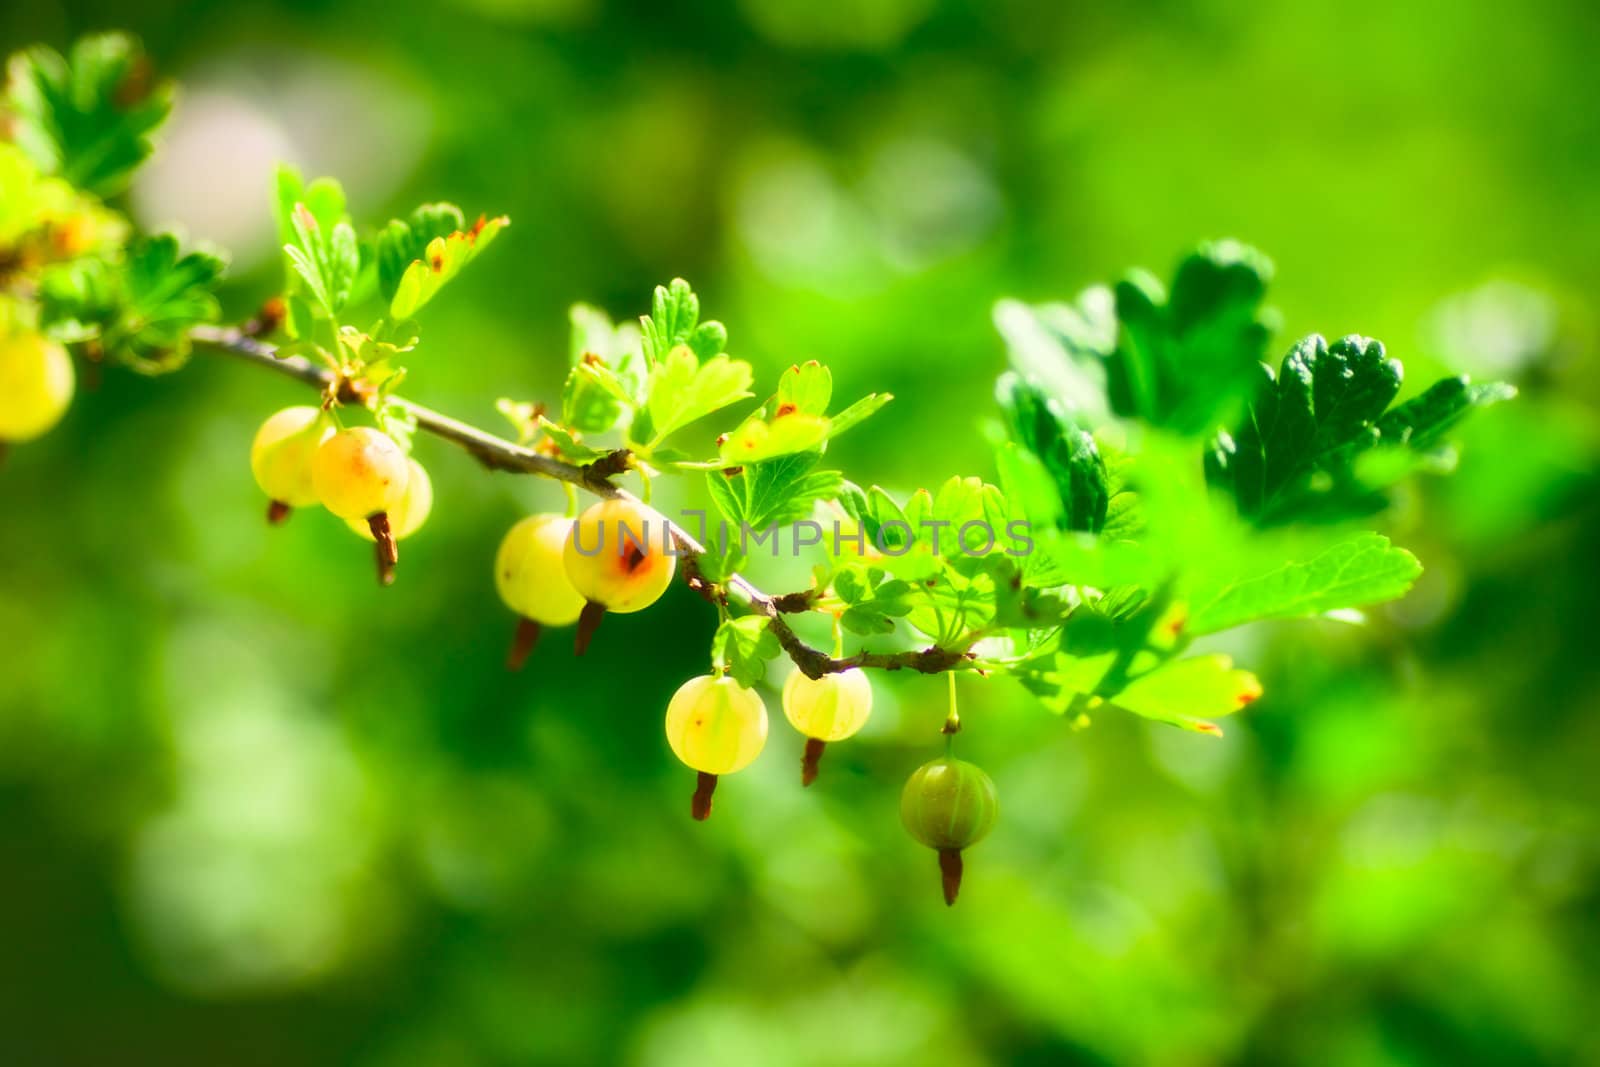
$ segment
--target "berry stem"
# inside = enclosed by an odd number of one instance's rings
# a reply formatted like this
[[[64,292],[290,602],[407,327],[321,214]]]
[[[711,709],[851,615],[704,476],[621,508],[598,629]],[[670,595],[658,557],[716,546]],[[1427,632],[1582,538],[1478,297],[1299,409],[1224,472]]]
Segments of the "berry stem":
[[[963,873],[963,861],[960,848],[939,848],[938,859],[941,875],[943,894],[947,906],[953,906],[959,892]]]
[[[369,528],[376,542],[379,582],[386,586],[392,584],[394,579],[393,570],[398,560],[398,546],[394,538],[387,513],[379,512],[368,518]]]
[[[534,620],[520,616],[506,662],[506,668],[511,671],[520,671],[537,644],[542,632],[541,625]]]
[[[819,764],[826,746],[826,742],[816,738],[807,738],[801,765],[802,769],[801,781],[803,786],[809,786],[814,782],[819,773]]]
[[[585,604],[579,616],[575,642],[575,655],[580,656],[584,655],[595,633],[604,617],[606,609],[602,604],[590,601]]]
[[[961,724],[957,700],[956,676],[953,671],[947,674],[948,680],[949,708],[946,720],[941,729],[946,738],[946,755],[950,756],[953,752],[954,737],[961,730]],[[959,860],[957,880],[959,882]]]
[[[713,794],[717,784],[717,775],[702,772],[698,772],[697,785],[691,800],[691,813],[693,818],[698,821],[704,821],[711,814]]]
[[[290,505],[282,501],[274,500],[269,503],[266,515],[267,522],[271,525],[280,525],[287,520],[291,513],[292,509]]]

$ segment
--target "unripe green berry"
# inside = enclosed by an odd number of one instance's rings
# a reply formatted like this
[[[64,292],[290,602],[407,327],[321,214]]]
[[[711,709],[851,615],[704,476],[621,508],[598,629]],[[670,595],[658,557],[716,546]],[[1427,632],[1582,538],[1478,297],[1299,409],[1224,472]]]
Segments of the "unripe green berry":
[[[364,519],[394,510],[404,496],[409,476],[407,457],[393,440],[376,429],[357,427],[339,431],[322,443],[315,453],[312,466],[313,482],[317,497],[329,511],[343,519]]]
[[[26,442],[41,436],[59,421],[70,404],[75,389],[75,375],[70,357],[61,345],[34,331],[24,330],[0,336],[0,442]]]
[[[912,774],[903,791],[901,801],[901,817],[906,828],[914,838],[928,848],[962,850],[980,841],[991,829],[998,811],[997,794],[992,780],[980,767],[962,760],[946,757],[926,763]]]

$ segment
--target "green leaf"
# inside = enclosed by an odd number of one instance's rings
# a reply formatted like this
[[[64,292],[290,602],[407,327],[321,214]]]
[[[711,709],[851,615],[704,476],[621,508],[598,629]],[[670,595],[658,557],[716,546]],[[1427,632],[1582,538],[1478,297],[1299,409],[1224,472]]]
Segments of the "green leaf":
[[[1357,458],[1380,445],[1422,451],[1436,447],[1442,435],[1474,409],[1510,397],[1515,391],[1503,385],[1472,386],[1463,378],[1445,379],[1415,399],[1384,413],[1399,390],[1403,371],[1399,361],[1387,358],[1381,343],[1354,334],[1328,345],[1320,335],[1311,335],[1297,344],[1285,358],[1277,375],[1265,366],[1258,367],[1258,386],[1242,424],[1231,434],[1220,433],[1206,457],[1207,479],[1232,494],[1241,514],[1264,526],[1295,519],[1350,517],[1382,507],[1381,487],[1358,476]]]
[[[1262,688],[1253,673],[1233,668],[1231,659],[1223,655],[1207,655],[1172,661],[1132,680],[1111,700],[1116,706],[1146,718],[1219,737],[1223,731],[1210,719],[1234,714],[1260,697]]]
[[[825,415],[832,395],[831,371],[813,359],[802,365],[791,366],[780,378],[776,398],[775,417],[796,414],[815,416]]]
[[[283,248],[295,272],[306,287],[306,291],[328,317],[336,315],[348,302],[361,266],[359,248],[353,227],[343,218],[326,228],[304,203],[296,204],[290,219],[295,238]]]
[[[654,291],[651,314],[642,321],[644,353],[649,364],[653,365],[661,361],[677,346],[686,346],[701,360],[711,359],[725,351],[727,336],[725,328],[716,321],[699,322],[700,302],[687,281],[677,278],[667,286],[658,286]]]
[[[571,462],[588,462],[598,458],[606,453],[583,444],[581,440],[568,429],[540,415],[538,419],[539,428],[556,446],[562,457]]]
[[[1237,242],[1225,241],[1203,246],[1179,265],[1170,294],[1149,274],[1135,273],[1115,287],[1115,306],[1120,328],[1117,346],[1106,363],[1108,393],[1114,411],[1183,434],[1211,434],[1236,400],[1246,393],[1271,333],[1271,317],[1263,312],[1262,303],[1273,267],[1262,254]]]
[[[12,116],[12,138],[44,172],[61,176],[73,186],[104,198],[124,190],[132,173],[152,152],[154,135],[171,111],[173,96],[171,84],[154,79],[149,61],[135,38],[116,33],[80,37],[67,59],[43,45],[31,48],[10,58],[4,110]]]
[[[1085,290],[1073,304],[1028,305],[1012,300],[999,301],[994,311],[994,323],[1007,344],[1010,364],[1020,377],[1035,382],[1060,405],[1065,414],[1098,425],[1109,415],[1106,398],[1106,364],[1116,350],[1117,328],[1114,298],[1110,287],[1098,286]]]
[[[651,377],[647,407],[650,428],[653,434],[647,446],[653,448],[672,433],[696,420],[752,395],[749,388],[753,380],[753,371],[748,363],[719,353],[701,364],[696,354],[687,344],[678,344],[657,361]]]
[[[410,319],[426,305],[478,255],[486,249],[510,222],[509,218],[501,216],[493,219],[480,218],[471,228],[444,235],[435,235],[427,241],[420,254],[405,267],[390,299],[390,313],[396,319]]]
[[[757,531],[792,523],[811,515],[817,501],[834,498],[844,485],[839,472],[815,470],[821,456],[815,453],[796,453],[743,467],[707,473],[707,482],[717,507],[729,524],[736,529],[746,526]]]
[[[1190,589],[1187,632],[1196,635],[1219,631],[1252,620],[1312,616],[1334,610],[1372,604],[1401,597],[1421,573],[1421,565],[1411,553],[1392,545],[1387,538],[1375,533],[1362,533],[1303,560],[1292,560],[1266,571],[1245,574],[1226,580],[1208,579],[1203,587]]]
[[[893,399],[893,395],[888,393],[873,393],[859,399],[831,418],[829,433],[829,439],[837,437],[873,415]]]
[[[1095,532],[1105,525],[1110,497],[1107,471],[1093,436],[1077,426],[1041,388],[1010,372],[1000,378],[997,388],[1011,439],[1039,460],[1054,483],[1060,506],[1057,520],[1062,528]]]
[[[54,335],[79,340],[98,337],[107,358],[146,373],[160,373],[180,367],[190,351],[188,332],[195,324],[216,320],[220,310],[213,292],[225,269],[225,261],[214,253],[196,250],[181,254],[177,238],[169,233],[136,239],[128,248],[123,262],[115,265],[89,258],[47,270],[41,283],[41,321]]]
[[[107,332],[107,348],[141,369],[168,369],[174,360],[181,361],[189,351],[188,331],[196,324],[213,321],[219,316],[219,306],[213,291],[227,267],[224,258],[209,251],[196,250],[181,254],[178,239],[169,233],[136,240],[129,248],[123,268],[125,302],[123,315],[115,330]]]
[[[917,527],[912,524],[905,512],[884,489],[876,485],[865,491],[850,482],[842,482],[838,496],[839,502],[849,517],[858,524],[869,545],[875,546],[888,555],[903,554],[914,541]]]
[[[781,646],[776,636],[770,631],[769,620],[761,616],[751,615],[723,621],[713,637],[712,654],[714,662],[720,667],[724,667],[737,683],[746,688],[752,688],[764,680],[767,662],[781,654]]]
[[[465,218],[459,207],[448,203],[421,204],[406,220],[392,219],[380,233],[377,240],[377,262],[379,291],[385,301],[392,301],[407,270],[413,262],[423,259],[427,247],[433,240],[446,238],[465,229]]]
[[[721,463],[732,466],[769,459],[782,455],[819,449],[829,436],[830,422],[827,418],[803,413],[793,412],[774,418],[771,422],[753,416],[723,439],[719,449]]]
[[[1379,420],[1378,431],[1380,443],[1408,446],[1415,450],[1428,450],[1438,445],[1442,437],[1475,409],[1515,397],[1517,389],[1506,383],[1473,384],[1466,376],[1440,379],[1422,394],[1396,407]]]

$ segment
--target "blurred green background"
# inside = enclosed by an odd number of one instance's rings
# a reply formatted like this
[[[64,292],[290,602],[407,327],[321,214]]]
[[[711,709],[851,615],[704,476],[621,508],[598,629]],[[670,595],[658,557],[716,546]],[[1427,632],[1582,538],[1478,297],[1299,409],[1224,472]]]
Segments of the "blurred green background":
[[[244,317],[277,281],[267,207],[270,167],[280,157],[344,179],[367,225],[431,198],[513,216],[513,228],[433,310],[407,393],[492,428],[496,396],[554,399],[565,364],[565,307],[580,298],[632,317],[658,281],[685,275],[766,381],[804,357],[831,363],[841,397],[887,388],[897,402],[829,454],[856,480],[906,490],[958,473],[992,474],[978,429],[1004,352],[988,318],[996,297],[1062,298],[1138,263],[1162,272],[1199,239],[1236,235],[1275,257],[1282,335],[1371,333],[1406,362],[1412,390],[1446,367],[1517,382],[1524,394],[1469,427],[1455,476],[1417,484],[1382,523],[1428,567],[1416,591],[1360,628],[1314,622],[1253,627],[1220,644],[1261,674],[1267,694],[1216,741],[1115,715],[1075,734],[1009,684],[964,683],[965,754],[991,770],[1003,798],[1000,827],[970,858],[961,902],[944,909],[932,857],[899,829],[895,798],[907,772],[937,751],[943,679],[877,679],[878,711],[862,740],[832,749],[817,787],[797,787],[798,741],[780,720],[759,764],[724,784],[709,824],[687,819],[692,776],[667,751],[659,718],[673,688],[703,667],[714,617],[682,587],[650,613],[611,619],[581,666],[557,635],[521,677],[500,668],[512,621],[495,597],[488,564],[502,531],[524,511],[561,505],[558,487],[484,472],[435,440],[418,445],[438,492],[432,524],[407,545],[397,587],[376,589],[365,545],[320,513],[269,532],[245,459],[259,419],[304,396],[291,384],[207,355],[166,380],[115,373],[0,473],[0,1063],[23,1065],[409,1065],[1562,1064],[1600,1061],[1600,776],[1594,294],[1600,279],[1600,8],[1583,0],[1525,3],[1061,4],[1040,0],[733,0],[693,4],[576,0],[38,3],[0,8],[0,47],[122,26],[138,33],[185,90],[163,151],[128,200],[141,223],[175,222],[234,251],[229,314]],[[757,577],[777,589],[799,579],[768,564]]]

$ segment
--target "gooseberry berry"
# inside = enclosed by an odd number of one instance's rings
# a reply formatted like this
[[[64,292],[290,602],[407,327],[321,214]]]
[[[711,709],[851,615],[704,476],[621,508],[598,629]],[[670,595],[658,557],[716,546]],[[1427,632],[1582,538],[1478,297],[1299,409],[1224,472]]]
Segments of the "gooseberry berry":
[[[507,532],[498,550],[495,563],[495,582],[501,599],[521,617],[507,660],[508,670],[520,670],[538,640],[543,626],[563,626],[574,622],[583,610],[585,601],[568,578],[563,556],[574,521],[562,515],[540,514],[522,519]]]
[[[313,484],[318,498],[329,511],[346,520],[365,519],[382,553],[386,567],[392,567],[399,556],[388,517],[399,505],[405,494],[410,474],[406,455],[392,439],[378,430],[366,427],[339,430],[320,444],[314,455],[312,464]]]
[[[782,701],[785,714],[791,724],[807,738],[802,764],[802,784],[807,786],[815,780],[826,743],[847,739],[859,731],[870,716],[872,704],[872,688],[865,673],[857,668],[812,679],[797,669],[787,678],[782,691]]]
[[[564,567],[573,586],[587,601],[579,620],[576,653],[582,655],[605,612],[631,613],[643,610],[660,598],[672,581],[676,568],[676,557],[668,549],[667,521],[647,506],[630,498],[601,500],[584,511],[576,521],[564,550]]]
[[[19,443],[33,440],[51,429],[63,416],[74,394],[75,377],[71,359],[63,346],[34,331],[22,330],[0,337],[0,443]]]
[[[312,477],[312,460],[318,448],[334,431],[331,421],[319,407],[293,406],[275,412],[259,428],[252,443],[250,459],[252,473],[258,485],[270,499],[267,515],[268,521],[275,524],[283,521],[293,508],[310,506],[318,500]]]
[[[694,818],[701,821],[710,815],[712,795],[719,775],[734,773],[748,766],[762,752],[768,733],[768,713],[759,695],[723,674],[693,678],[680,687],[670,700],[666,715],[666,734],[672,750],[683,763],[700,773],[690,809]]]
[[[947,757],[926,763],[911,775],[902,793],[901,816],[905,827],[916,840],[938,852],[945,902],[949,905],[954,904],[960,885],[963,866],[961,852],[981,840],[991,829],[998,810],[997,794],[992,780],[982,769],[966,761]]]
[[[399,502],[388,514],[389,529],[394,541],[404,540],[422,527],[431,513],[433,494],[431,480],[426,471],[415,459],[408,457],[406,489]],[[377,544],[376,554],[380,584],[388,585],[393,583],[393,565],[383,545]],[[376,543],[378,539],[372,534],[371,523],[347,518],[346,523],[352,531],[369,541]]]

